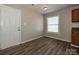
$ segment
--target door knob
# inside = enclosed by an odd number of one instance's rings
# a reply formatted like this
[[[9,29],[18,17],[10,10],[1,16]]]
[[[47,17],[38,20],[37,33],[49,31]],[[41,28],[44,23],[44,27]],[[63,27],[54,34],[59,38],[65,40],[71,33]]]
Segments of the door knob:
[[[20,31],[20,27],[18,27],[18,31]]]

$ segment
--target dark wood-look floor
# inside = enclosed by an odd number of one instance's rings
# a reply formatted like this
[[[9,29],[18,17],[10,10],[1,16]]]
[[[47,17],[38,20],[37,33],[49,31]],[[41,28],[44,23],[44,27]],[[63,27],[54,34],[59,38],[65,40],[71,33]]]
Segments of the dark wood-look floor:
[[[74,47],[70,46],[70,43],[58,40],[46,37],[41,37],[41,38],[28,42],[23,44],[12,47],[5,49],[1,51],[0,50],[0,55],[78,55],[79,53],[79,49]]]

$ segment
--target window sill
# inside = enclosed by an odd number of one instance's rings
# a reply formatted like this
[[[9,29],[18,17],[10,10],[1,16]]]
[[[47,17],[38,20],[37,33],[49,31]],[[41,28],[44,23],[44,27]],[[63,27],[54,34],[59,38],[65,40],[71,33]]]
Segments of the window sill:
[[[48,32],[46,33],[55,34],[59,34],[59,32]]]

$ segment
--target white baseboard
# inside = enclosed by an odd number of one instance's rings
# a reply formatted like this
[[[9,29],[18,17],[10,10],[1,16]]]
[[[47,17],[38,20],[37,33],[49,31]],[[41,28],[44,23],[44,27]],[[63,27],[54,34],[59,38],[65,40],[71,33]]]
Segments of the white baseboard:
[[[42,37],[44,36],[39,36],[34,38],[21,42],[21,44],[31,41],[37,39],[41,37]]]
[[[47,37],[54,38],[62,41],[71,42],[71,41],[60,38],[48,36],[45,37]]]
[[[79,48],[79,46],[72,44],[71,45],[71,46]]]
[[[44,36],[39,36],[32,39],[27,40],[16,44],[12,46],[16,46],[16,45],[22,44],[37,39]],[[0,48],[1,51],[3,49],[9,48],[9,47],[2,47]],[[11,47],[11,46],[10,47]]]

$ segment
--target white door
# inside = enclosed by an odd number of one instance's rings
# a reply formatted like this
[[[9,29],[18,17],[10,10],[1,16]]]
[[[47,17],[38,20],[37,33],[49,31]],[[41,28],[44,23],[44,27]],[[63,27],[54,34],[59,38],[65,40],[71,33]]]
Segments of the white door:
[[[21,11],[17,9],[11,7],[3,6],[2,9],[2,17],[1,15],[3,24],[2,27],[2,32],[3,30],[2,35],[2,46],[1,44],[2,48],[2,49],[12,46],[16,45],[21,43]]]

